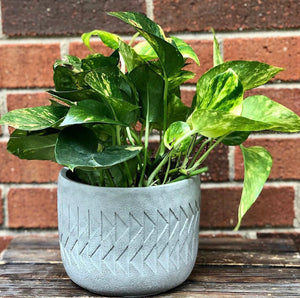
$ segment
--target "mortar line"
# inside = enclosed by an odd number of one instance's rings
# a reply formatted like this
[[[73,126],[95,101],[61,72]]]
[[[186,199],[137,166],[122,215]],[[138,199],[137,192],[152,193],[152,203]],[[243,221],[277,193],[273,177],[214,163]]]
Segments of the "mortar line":
[[[8,189],[8,190],[12,188],[18,189],[25,188],[23,189],[28,189],[32,188],[37,189],[41,188],[46,189],[50,189],[57,188],[57,183],[55,182],[43,183],[39,183],[29,182],[27,183],[0,183],[0,187],[7,187]]]
[[[297,184],[296,182],[295,189],[294,206],[295,217],[294,220],[293,224],[295,228],[300,228],[300,182],[298,182]]]
[[[229,146],[228,149],[228,155],[229,171],[229,181],[234,181],[235,175],[235,147],[233,146]]]
[[[299,37],[300,35],[300,30],[282,30],[266,31],[268,30],[255,31],[251,30],[247,31],[240,31],[220,32],[216,30],[216,34],[217,38],[224,39],[224,38],[228,39],[253,38],[261,38],[284,37],[295,37],[293,36]],[[213,40],[213,36],[211,32],[173,32],[175,33],[169,35],[174,35],[178,37],[183,39],[198,40]]]
[[[204,182],[206,181],[201,182],[201,188],[209,189],[222,188],[242,187],[243,185],[243,181],[241,180],[237,180],[236,181],[232,181],[212,182]],[[265,184],[264,186],[275,187],[275,188],[286,187],[294,187],[294,189],[299,182],[300,181],[295,179],[295,180],[282,181],[274,180],[268,180]]]
[[[4,35],[1,37],[0,35],[0,44],[47,44],[60,43],[66,41],[69,43],[74,42],[82,42],[81,36],[73,36],[68,37],[64,36],[39,36],[35,37],[29,36],[7,37]],[[121,35],[117,35],[122,39],[127,41],[131,41],[132,35],[120,34]],[[91,41],[100,41],[99,37],[94,36],[92,38],[91,36]],[[141,36],[136,40],[142,40]]]
[[[7,113],[7,97],[6,90],[1,90],[0,88],[0,116],[1,116]],[[8,126],[4,125],[1,125],[2,133],[2,135],[0,139],[2,140],[9,136]]]
[[[65,39],[61,41],[60,44],[60,50],[61,58],[62,60],[65,56],[69,55],[69,41],[66,39]]]
[[[4,33],[3,33],[2,18],[2,1],[0,0],[0,39],[5,37]]]
[[[279,133],[274,132],[276,133],[259,133],[261,134],[255,133],[250,135],[249,138],[250,139],[254,139],[252,140],[259,139],[263,139],[267,138],[276,139],[299,139],[300,135],[300,133],[285,133],[277,132]]]
[[[8,227],[9,220],[8,216],[8,201],[7,194],[8,196],[9,187],[6,185],[1,185],[2,193],[3,205],[2,203],[3,211],[3,223],[4,227]]]
[[[154,11],[153,0],[145,0],[146,8],[146,13],[147,17],[151,19],[152,21],[154,18]]]
[[[243,31],[221,32],[216,31],[216,35],[218,39],[222,40],[226,38],[234,39],[247,38],[259,38],[286,37],[300,37],[300,30],[296,30],[280,31],[281,30],[269,31],[263,30],[258,32],[256,31],[249,31],[245,32]],[[66,38],[65,36],[39,36],[35,37],[29,36],[8,37],[4,34],[0,35],[0,43],[11,44],[26,44],[31,43],[35,44],[37,43],[44,44],[55,43],[59,43],[66,39],[69,42],[80,42],[82,41],[80,36],[71,36]],[[171,34],[167,33],[167,35],[173,35],[183,39],[190,40],[213,40],[213,36],[211,32],[199,32],[191,33],[179,32]],[[154,17],[153,12],[153,0],[146,0],[146,8],[148,18]],[[133,36],[129,34],[120,34],[119,36],[125,40],[130,40]],[[98,38],[92,37],[91,41],[95,40],[99,40]],[[0,31],[2,28],[0,25]]]

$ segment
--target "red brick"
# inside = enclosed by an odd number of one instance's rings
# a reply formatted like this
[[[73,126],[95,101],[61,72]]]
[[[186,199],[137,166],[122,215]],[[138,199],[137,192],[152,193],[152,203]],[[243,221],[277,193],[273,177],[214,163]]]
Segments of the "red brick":
[[[294,200],[295,192],[293,187],[272,187],[268,186],[263,189],[262,193],[243,219],[241,227],[269,227],[292,226],[295,215],[294,212]],[[202,189],[201,207],[200,226],[203,228],[234,228],[237,222],[238,211],[238,207],[241,195],[242,189],[238,187],[232,188],[216,188]]]
[[[83,43],[84,42],[71,42],[69,46],[69,54],[81,58],[81,59],[92,53]],[[103,43],[99,41],[99,42],[94,41],[90,43],[90,45],[95,52],[100,53],[106,56],[108,56],[113,53],[113,50],[104,45]]]
[[[46,0],[41,1],[35,0],[2,0],[2,12],[3,32],[11,36],[20,35],[77,35],[95,29],[95,28],[119,33],[125,33],[134,31],[130,26],[124,24],[124,23],[113,17],[106,15],[106,12],[113,11],[130,11],[145,12],[145,0],[130,0],[124,1],[112,0],[108,1],[102,0],[90,0],[88,1],[78,0],[58,1]]]
[[[187,62],[191,64],[187,66],[186,65],[185,69],[193,72],[196,74],[194,78],[188,81],[188,83],[196,83],[199,79],[201,75],[202,75],[212,67],[213,67],[213,45],[212,41],[204,40],[185,40],[193,49],[197,55],[199,59],[200,63],[200,67],[193,61],[188,60]]]
[[[252,146],[261,146],[267,149],[271,154],[273,158],[273,165],[270,176],[270,179],[281,179],[285,180],[294,179],[300,179],[300,158],[299,160],[300,152],[300,139],[294,139],[278,138],[270,139],[264,138],[262,139],[248,139],[245,143],[245,147]],[[243,178],[244,169],[243,164],[243,158],[240,149],[236,146],[235,157],[235,179],[239,180]]]
[[[208,168],[208,172],[203,173],[201,176],[201,180],[204,181],[212,181],[216,182],[223,181],[228,181],[229,179],[229,170],[228,151],[228,147],[222,144],[220,144],[220,145],[213,149],[206,160],[204,161],[203,166],[207,166]]]
[[[8,94],[7,97],[7,107],[8,111],[15,110],[13,109],[27,108],[31,107],[48,105],[50,104],[49,99],[51,96],[45,92],[41,93],[33,93],[13,94]]]
[[[6,142],[0,142],[0,160],[4,161],[0,168],[0,179],[1,183],[37,183],[56,182],[59,170],[61,169],[61,166],[53,162],[47,161],[26,160],[22,160],[15,156],[9,153],[6,149]]]
[[[258,0],[222,1],[214,1],[210,0],[206,1],[198,0],[199,1],[191,0],[182,1],[176,0],[154,0],[154,13],[155,19],[165,30],[175,32],[184,32],[207,31],[212,27],[217,31],[225,31],[253,29],[265,29],[300,28],[300,22],[299,15],[300,11],[300,2],[297,0],[266,0],[262,1]]]
[[[52,67],[56,59],[60,59],[60,48],[59,44],[2,44],[0,47],[0,58],[1,62],[0,75],[0,88],[15,88],[38,87],[49,87],[53,86],[53,82],[52,78],[53,74]]]
[[[12,236],[1,236],[0,239],[0,253],[7,248],[13,238]]]
[[[11,188],[8,193],[8,218],[9,222],[8,226],[11,228],[18,228],[22,227],[29,228],[46,228],[57,227],[57,218],[56,195],[56,189],[54,188],[49,189],[37,188]]]
[[[276,79],[288,81],[300,80],[300,70],[298,66],[300,63],[300,37],[275,37],[273,38],[251,38],[229,39],[224,39],[223,49],[224,47],[224,60],[256,60],[276,66],[285,68],[285,70],[276,75]]]
[[[196,91],[192,90],[181,90],[181,99],[184,104],[190,107],[192,103],[194,95],[195,95]]]
[[[285,106],[293,111],[297,114],[300,115],[300,89],[296,89],[282,88],[281,89],[275,88],[257,88],[248,91],[245,93],[245,97],[252,95],[256,95],[259,94],[264,95],[277,102]]]

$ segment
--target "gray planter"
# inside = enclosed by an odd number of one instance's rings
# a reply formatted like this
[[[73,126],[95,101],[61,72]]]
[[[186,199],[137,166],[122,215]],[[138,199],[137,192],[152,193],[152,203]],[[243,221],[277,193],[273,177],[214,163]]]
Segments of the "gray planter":
[[[185,281],[191,272],[196,260],[198,245],[200,192],[200,181],[199,176],[171,184],[144,188],[115,188],[90,186],[73,181],[66,176],[67,170],[63,169],[60,173],[58,183],[58,208],[59,236],[61,255],[66,272],[75,283],[92,292],[109,296],[137,296],[150,295],[166,291],[175,287]]]

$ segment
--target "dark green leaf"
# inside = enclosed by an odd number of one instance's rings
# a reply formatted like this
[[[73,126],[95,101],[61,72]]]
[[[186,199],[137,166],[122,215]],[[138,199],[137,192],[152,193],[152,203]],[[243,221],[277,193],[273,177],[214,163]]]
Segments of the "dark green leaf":
[[[66,66],[72,70],[75,71],[80,72],[81,70],[81,59],[75,56],[69,55],[68,54],[65,58],[65,60],[57,60],[54,65],[53,67],[54,69],[59,66]]]
[[[163,79],[150,68],[144,64],[134,69],[129,75],[130,79],[136,87],[140,97],[140,102],[142,109],[141,111],[143,119],[146,119],[147,113],[149,113],[149,122],[156,123],[162,123],[163,121],[164,110],[163,101],[164,83]]]
[[[27,130],[29,131],[40,130],[51,127],[55,125],[62,120],[62,119],[66,114],[69,108],[60,106],[42,106],[40,107],[26,108],[14,110],[9,112],[2,117],[0,121],[0,124],[5,124],[21,130]]]
[[[114,112],[115,119],[120,121],[129,125],[130,124],[136,122],[137,116],[137,111],[139,108],[138,106],[129,102],[130,98],[126,94],[126,92],[121,91],[126,89],[125,86],[127,83],[127,88],[131,89],[119,69],[106,68],[102,68],[101,71],[93,71],[87,74],[85,80],[90,86],[92,88],[100,94],[102,98],[106,100],[111,107]]]
[[[240,147],[242,151],[244,160],[244,183],[242,195],[239,207],[238,218],[238,223],[235,229],[238,229],[241,223],[243,217],[252,205],[256,200],[260,193],[265,183],[269,176],[271,170],[272,164],[272,158],[269,152],[264,148],[258,146],[245,148],[242,144]]]
[[[54,70],[53,80],[55,85],[55,89],[58,91],[67,91],[76,90],[78,86],[77,82],[78,82],[73,70],[65,66],[57,66]]]
[[[72,106],[69,110],[64,120],[60,125],[60,127],[77,124],[92,123],[103,123],[110,124],[125,125],[120,122],[115,120],[111,110],[109,108],[105,102],[103,102],[92,100],[79,101],[77,105]]]
[[[222,141],[222,143],[228,146],[234,146],[242,144],[247,139],[251,132],[247,131],[237,131],[235,132],[234,132],[225,137]]]
[[[64,91],[55,91],[51,90],[47,91],[48,93],[54,97],[71,105],[75,102],[76,102],[89,99],[100,100],[101,100],[101,95],[100,97],[99,93],[92,89],[78,89],[80,90]]]
[[[87,46],[89,50],[93,51],[93,50],[90,45],[90,38],[94,35],[99,37],[105,45],[113,49],[117,49],[119,45],[118,43],[119,37],[118,35],[112,34],[112,33],[100,30],[93,30],[93,31],[82,34],[81,38],[82,38],[83,43]]]
[[[144,15],[139,13],[129,12],[113,12],[109,14],[118,18],[122,20],[128,24],[132,26],[145,38],[152,47],[156,53],[164,70],[166,75],[169,77],[180,70],[184,65],[184,58],[176,47],[172,44],[166,40],[165,36],[161,27],[148,18]]]
[[[132,12],[110,12],[107,14],[116,17],[120,19],[126,23],[137,29],[141,29],[153,35],[162,39],[166,39],[163,31],[161,27],[143,14],[142,13]]]
[[[82,59],[82,68],[85,72],[86,71],[97,69],[102,67],[113,66],[117,66],[119,59],[118,57],[111,56],[107,57],[101,54],[97,53],[98,54],[94,54],[90,55],[84,59]]]
[[[113,146],[105,148],[102,152],[98,152],[98,140],[93,131],[87,128],[79,126],[72,126],[66,128],[59,134],[55,149],[55,155],[58,163],[68,167],[72,170],[77,167],[84,168],[106,168],[118,164],[135,157],[140,152],[141,148],[133,146]]]
[[[185,105],[184,105],[180,98],[181,97],[175,96],[177,95],[173,93],[169,95],[168,100],[168,118],[167,116],[168,121],[168,125],[169,125],[174,122],[179,121],[186,121],[187,117],[188,117],[189,109],[190,108]]]
[[[40,132],[29,133],[25,131],[19,130],[15,130],[11,135],[9,141],[7,145],[7,150],[11,153],[17,156],[22,159],[35,160],[50,160],[55,161],[54,151],[56,140],[58,136],[58,132],[53,131],[49,132],[46,131]]]
[[[217,75],[224,72],[230,68],[237,74],[244,88],[244,90],[248,90],[256,87],[266,83],[279,72],[284,69],[272,66],[267,64],[255,61],[229,61],[214,67],[207,72],[203,75],[201,77],[197,83],[197,89],[198,97],[202,98],[208,87],[211,80]]]
[[[198,99],[199,103],[199,109],[219,110],[220,111],[229,112],[236,115],[240,115],[242,111],[243,95],[243,87],[236,73],[231,69],[229,69],[225,72],[215,76],[210,82],[208,87],[203,95],[203,97]]]

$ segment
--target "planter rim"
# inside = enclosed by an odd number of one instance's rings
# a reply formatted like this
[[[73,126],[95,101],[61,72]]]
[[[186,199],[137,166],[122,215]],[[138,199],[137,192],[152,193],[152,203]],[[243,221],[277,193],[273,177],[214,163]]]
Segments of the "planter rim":
[[[186,179],[179,181],[171,183],[158,185],[143,187],[110,187],[96,186],[87,184],[72,180],[67,176],[67,172],[71,170],[65,167],[60,170],[59,175],[59,176],[67,180],[71,183],[73,183],[77,185],[82,185],[85,187],[93,189],[97,189],[102,188],[108,190],[114,190],[118,189],[121,190],[134,191],[134,192],[138,189],[143,189],[156,188],[154,189],[163,188],[172,188],[176,185],[177,186],[181,184],[183,185],[187,183],[192,179],[199,179],[201,183],[201,181],[199,175],[196,175]]]

